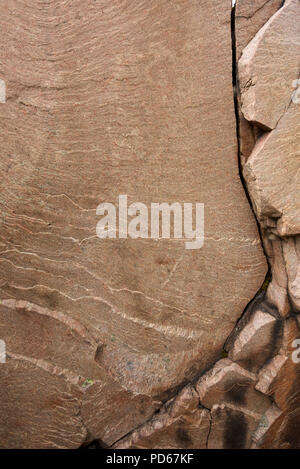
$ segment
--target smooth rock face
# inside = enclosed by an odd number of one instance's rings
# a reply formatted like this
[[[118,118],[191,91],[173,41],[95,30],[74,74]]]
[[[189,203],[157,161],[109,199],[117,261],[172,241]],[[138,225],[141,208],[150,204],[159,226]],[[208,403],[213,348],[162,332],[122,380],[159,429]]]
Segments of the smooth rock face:
[[[230,4],[220,0],[203,5],[198,1],[126,1],[73,2],[71,7],[62,2],[22,4],[5,1],[0,23],[4,45],[0,50],[0,106],[2,133],[1,181],[0,294],[0,339],[6,341],[6,363],[0,363],[0,446],[10,448],[77,448],[97,439],[101,447],[194,449],[211,448],[300,448],[299,373],[300,306],[299,100],[295,87],[300,72],[299,0],[287,0],[283,6],[276,0],[238,0],[235,13],[236,45],[240,84],[240,162],[260,228],[273,279],[241,313],[261,285],[267,268],[254,220],[238,175],[236,129],[233,103],[230,16]],[[119,194],[128,194],[128,202],[203,202],[205,206],[205,246],[199,251],[185,251],[185,240],[101,240],[96,237],[96,206],[103,201],[116,203]],[[229,358],[221,358],[223,345]]]
[[[29,438],[14,436],[21,447],[77,447],[87,436],[111,444],[148,419],[162,402],[170,398],[178,385],[193,378],[219,357],[224,343],[244,308],[263,282],[266,266],[254,218],[245,196],[238,172],[236,126],[233,101],[230,22],[231,2],[222,0],[202,4],[198,0],[180,1],[129,0],[73,1],[71,6],[62,2],[21,4],[15,0],[5,0],[1,16],[0,74],[6,85],[6,103],[1,104],[1,177],[0,298],[2,302],[0,322],[4,324],[2,339],[8,342],[8,351],[35,360],[42,358],[46,364],[42,372],[31,365],[16,373],[17,399],[4,393],[1,404],[8,414],[2,435],[15,432],[13,413],[27,405],[33,373],[37,389],[51,387],[54,379],[51,366],[59,367],[58,392],[65,387],[66,376],[87,388],[77,396],[77,387],[69,389],[80,402],[81,418],[73,403],[62,417],[49,399],[44,401],[45,412],[49,414],[49,427],[55,431],[66,420],[68,438],[50,441],[41,419],[35,424],[35,411],[40,405],[39,398],[31,404],[23,421],[22,433],[36,424],[39,428]],[[96,237],[96,207],[103,202],[117,203],[119,194],[128,194],[128,202],[205,203],[205,245],[200,251],[185,250],[185,240],[117,239],[101,240]],[[192,411],[194,421],[192,433],[200,426],[207,427],[207,414],[202,410]],[[199,435],[190,439],[200,445],[205,444],[206,429]],[[1,436],[0,446],[14,445]],[[177,433],[177,423],[172,426],[172,435]],[[69,416],[76,421],[69,429]]]

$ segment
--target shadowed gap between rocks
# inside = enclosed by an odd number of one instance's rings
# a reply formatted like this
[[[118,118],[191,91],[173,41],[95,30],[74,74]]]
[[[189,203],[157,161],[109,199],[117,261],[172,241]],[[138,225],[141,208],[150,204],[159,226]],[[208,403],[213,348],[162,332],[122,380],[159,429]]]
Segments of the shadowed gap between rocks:
[[[262,240],[261,228],[253,208],[252,202],[243,175],[241,157],[241,146],[240,125],[238,91],[239,87],[237,65],[236,36],[236,6],[234,5],[231,11],[231,33],[232,55],[232,82],[234,106],[236,121],[237,155],[237,162],[239,171],[239,175],[243,188],[255,220],[260,238],[262,247],[268,266],[268,271],[261,287],[254,297],[246,306],[237,321],[234,330],[245,314],[249,310],[249,306],[260,296],[260,301],[263,301],[266,290],[272,278],[271,270],[268,258],[266,254]],[[247,430],[243,428],[245,423],[241,421],[238,415],[234,423],[229,415],[228,420],[226,424],[227,432],[226,430],[227,438],[224,442],[225,448],[232,448],[234,445],[233,438],[237,430],[241,431],[241,439],[238,446],[244,448],[244,435]],[[173,395],[163,402],[161,407],[155,411],[151,418],[136,427],[126,434],[114,442],[111,446],[112,447],[122,440],[130,435],[148,422],[150,422],[155,415],[159,413],[161,409],[170,398],[172,399],[177,396],[180,392],[188,384],[188,381],[184,381],[173,391]],[[202,376],[218,362],[220,358],[224,358],[227,354],[225,347],[228,338],[224,344],[222,355],[216,360],[203,370],[192,380],[190,384],[195,384],[199,379]],[[108,447],[101,441],[95,440],[82,446],[78,449],[103,449]],[[206,446],[208,448],[210,434],[212,427],[212,415],[210,409],[206,409],[209,411],[210,427],[207,435]],[[199,401],[199,407],[205,408]],[[281,4],[284,5],[284,0]],[[242,427],[242,432],[240,427]]]

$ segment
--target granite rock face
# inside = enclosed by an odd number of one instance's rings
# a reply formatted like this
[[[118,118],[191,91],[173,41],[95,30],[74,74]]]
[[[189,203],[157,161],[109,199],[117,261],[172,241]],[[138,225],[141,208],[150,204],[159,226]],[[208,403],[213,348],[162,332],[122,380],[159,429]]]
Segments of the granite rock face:
[[[261,230],[262,238],[271,269],[272,278],[259,307],[276,316],[281,332],[277,326],[276,344],[271,345],[272,353],[258,373],[257,390],[271,397],[275,405],[266,412],[264,429],[258,428],[253,437],[253,447],[285,449],[284,448],[300,448],[299,434],[300,416],[298,411],[300,399],[299,386],[299,362],[297,348],[300,335],[298,316],[300,312],[299,291],[300,280],[299,273],[300,196],[300,146],[299,142],[300,130],[300,110],[298,96],[298,90],[300,67],[300,2],[296,0],[287,0],[284,4],[262,28],[244,50],[239,62],[239,73],[242,113],[254,130],[255,139],[254,148],[247,159],[242,160],[243,174]]]
[[[300,291],[299,196],[299,106],[293,85],[299,77],[299,0],[257,2],[237,1],[232,31],[231,0],[214,2],[154,0],[73,1],[71,7],[64,2],[31,2],[25,5],[18,0],[5,0],[0,20],[1,134],[0,337],[7,345],[7,363],[0,363],[0,446],[10,448],[77,448],[96,440],[101,447],[126,448],[201,448],[300,447],[293,431],[299,424],[299,371],[295,359],[295,341],[299,336]],[[205,203],[205,244],[200,250],[185,250],[186,239],[143,238],[99,239],[96,234],[97,206],[104,202],[116,204],[120,195],[128,194],[128,203]],[[238,96],[234,104],[231,56],[236,44]],[[267,254],[273,280],[256,295],[267,274]],[[278,69],[280,81],[273,84]],[[245,195],[245,184],[253,211]]]

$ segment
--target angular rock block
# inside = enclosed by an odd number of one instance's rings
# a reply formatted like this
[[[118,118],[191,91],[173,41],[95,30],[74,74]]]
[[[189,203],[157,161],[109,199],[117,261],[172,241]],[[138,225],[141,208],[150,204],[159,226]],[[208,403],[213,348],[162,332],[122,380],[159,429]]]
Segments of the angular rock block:
[[[147,448],[158,449],[205,449],[210,429],[210,414],[208,410],[200,407],[199,402],[199,398],[193,386],[189,385],[181,391],[176,398],[165,404],[157,415],[143,426],[134,432],[128,437],[116,444],[114,448],[121,449],[138,448],[143,449]]]
[[[281,324],[280,321],[270,314],[262,310],[258,309],[252,315],[249,321],[237,335],[233,341],[232,346],[229,351],[229,358],[234,361],[245,366],[247,368],[256,371],[270,358],[276,349],[277,342],[280,337]]]
[[[272,394],[272,386],[280,371],[286,362],[288,357],[283,354],[278,354],[264,367],[261,370],[258,377],[258,381],[255,387],[256,389],[264,394]]]
[[[289,106],[292,98],[294,82],[299,79],[300,51],[299,47],[300,27],[300,7],[299,0],[286,0],[284,6],[276,12],[260,30],[244,50],[239,63],[239,76],[242,99],[242,111],[246,119],[261,126],[265,129],[271,130],[275,128]]]
[[[246,409],[224,404],[218,405],[217,404],[213,407],[211,415],[212,423],[208,443],[208,449],[245,449],[250,447],[252,443],[252,435],[258,424],[261,418],[260,414],[248,411]]]
[[[255,374],[246,370],[230,360],[226,359],[220,361],[198,381],[196,388],[199,395],[201,404],[205,407],[211,409],[216,405],[222,404],[234,406],[242,406],[248,410],[263,413],[269,407],[270,403],[268,399],[254,389],[255,384],[257,379]]]
[[[261,0],[237,0],[234,14],[235,30],[234,38],[235,42],[235,48],[236,62],[240,59],[243,51],[249,43],[264,25],[279,9],[282,5],[282,0],[273,0],[269,1]],[[238,123],[239,127],[240,159],[242,164],[248,159],[255,145],[255,130],[249,122],[244,118],[239,105],[239,116]],[[240,105],[240,95],[238,86],[236,92]]]
[[[273,378],[269,384],[268,392],[272,397],[281,412],[274,421],[264,436],[260,446],[261,448],[282,449],[300,449],[300,397],[299,388],[300,384],[299,363],[300,354],[297,352],[300,336],[300,328],[297,320],[293,318],[286,320],[283,346],[281,352],[286,358],[285,362],[273,374]],[[261,387],[269,370],[268,368],[264,373],[262,372],[259,382]]]
[[[259,449],[263,444],[264,440],[266,437],[267,433],[272,426],[280,417],[282,413],[278,407],[274,403],[266,412],[261,419],[257,428],[252,435],[252,442],[251,449]]]
[[[235,17],[235,34],[236,44],[237,60],[241,57],[243,51],[249,43],[255,36],[269,19],[277,12],[282,5],[282,0],[273,0],[269,1],[263,0],[236,0]]]

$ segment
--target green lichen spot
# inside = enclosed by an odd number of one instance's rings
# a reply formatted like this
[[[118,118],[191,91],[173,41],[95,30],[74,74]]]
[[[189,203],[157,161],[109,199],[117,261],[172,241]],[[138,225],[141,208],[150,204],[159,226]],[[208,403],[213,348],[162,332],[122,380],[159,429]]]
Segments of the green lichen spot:
[[[91,379],[86,379],[82,385],[82,387],[86,389],[87,388],[93,385],[94,383],[95,382]]]

